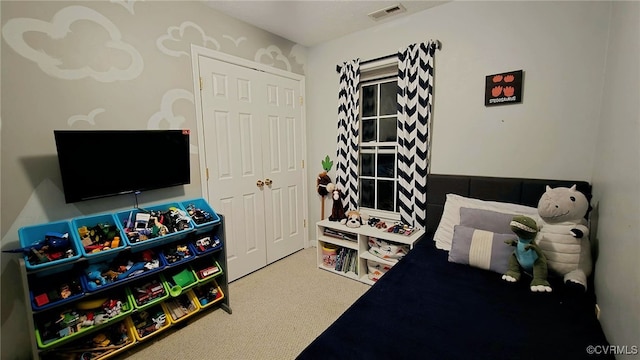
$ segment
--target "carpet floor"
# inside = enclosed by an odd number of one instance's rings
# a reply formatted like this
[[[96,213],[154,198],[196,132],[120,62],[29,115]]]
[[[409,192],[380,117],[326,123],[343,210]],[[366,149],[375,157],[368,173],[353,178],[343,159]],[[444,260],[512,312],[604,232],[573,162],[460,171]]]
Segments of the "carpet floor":
[[[135,346],[121,355],[119,359],[145,360],[150,359],[222,359],[226,360],[273,359],[293,359],[312,341],[345,311],[349,306],[371,286],[316,268],[316,248],[304,249],[229,284],[229,297],[232,315],[221,309],[210,309],[196,315],[182,327],[175,327]]]

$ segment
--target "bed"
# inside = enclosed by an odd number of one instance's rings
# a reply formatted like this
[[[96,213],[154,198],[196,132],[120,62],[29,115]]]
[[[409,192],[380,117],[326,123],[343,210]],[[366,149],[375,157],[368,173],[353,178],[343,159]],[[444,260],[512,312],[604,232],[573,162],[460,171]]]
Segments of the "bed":
[[[549,293],[531,293],[526,278],[516,283],[506,283],[498,273],[461,263],[449,261],[449,252],[436,247],[433,239],[444,211],[447,194],[456,194],[468,198],[518,204],[535,208],[547,185],[552,187],[576,185],[590,200],[591,188],[589,183],[581,181],[503,178],[453,175],[429,175],[428,180],[426,234],[406,256],[388,272],[331,325],[299,354],[298,359],[561,359],[614,358],[610,355],[589,353],[593,349],[603,349],[608,343],[595,314],[595,297],[591,277],[586,292],[565,286],[560,278],[550,278],[553,291]]]

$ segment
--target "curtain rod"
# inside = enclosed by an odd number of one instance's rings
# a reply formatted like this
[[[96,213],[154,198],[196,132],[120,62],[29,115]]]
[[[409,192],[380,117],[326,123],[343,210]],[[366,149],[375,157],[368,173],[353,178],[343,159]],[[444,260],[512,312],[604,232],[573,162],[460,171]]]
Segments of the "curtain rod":
[[[395,52],[394,54],[390,54],[376,58],[372,59],[365,60],[360,62],[361,65],[381,60],[387,59],[398,55]],[[436,50],[440,50],[441,48],[441,43],[438,39],[434,41]],[[336,72],[340,72],[342,67],[341,65],[336,65]]]

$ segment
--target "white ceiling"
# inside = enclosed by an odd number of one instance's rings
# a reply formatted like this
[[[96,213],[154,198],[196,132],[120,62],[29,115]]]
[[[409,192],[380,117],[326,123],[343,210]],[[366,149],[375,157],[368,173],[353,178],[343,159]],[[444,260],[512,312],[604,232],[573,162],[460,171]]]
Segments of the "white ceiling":
[[[320,1],[316,0],[264,1],[206,1],[207,5],[221,12],[299,44],[307,46],[311,46],[343,36],[347,34],[361,30],[442,4],[448,1],[414,0],[384,1],[368,0],[330,0]],[[371,19],[367,14],[399,3],[406,8],[406,12],[398,13],[376,21]]]

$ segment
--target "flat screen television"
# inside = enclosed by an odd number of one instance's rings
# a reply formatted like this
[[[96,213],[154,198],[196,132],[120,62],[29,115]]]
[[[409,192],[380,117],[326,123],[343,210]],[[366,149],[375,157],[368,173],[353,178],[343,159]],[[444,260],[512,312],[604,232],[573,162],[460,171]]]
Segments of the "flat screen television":
[[[189,130],[54,130],[54,134],[64,193],[66,202],[69,203],[122,194],[182,185],[190,183],[190,169]]]

